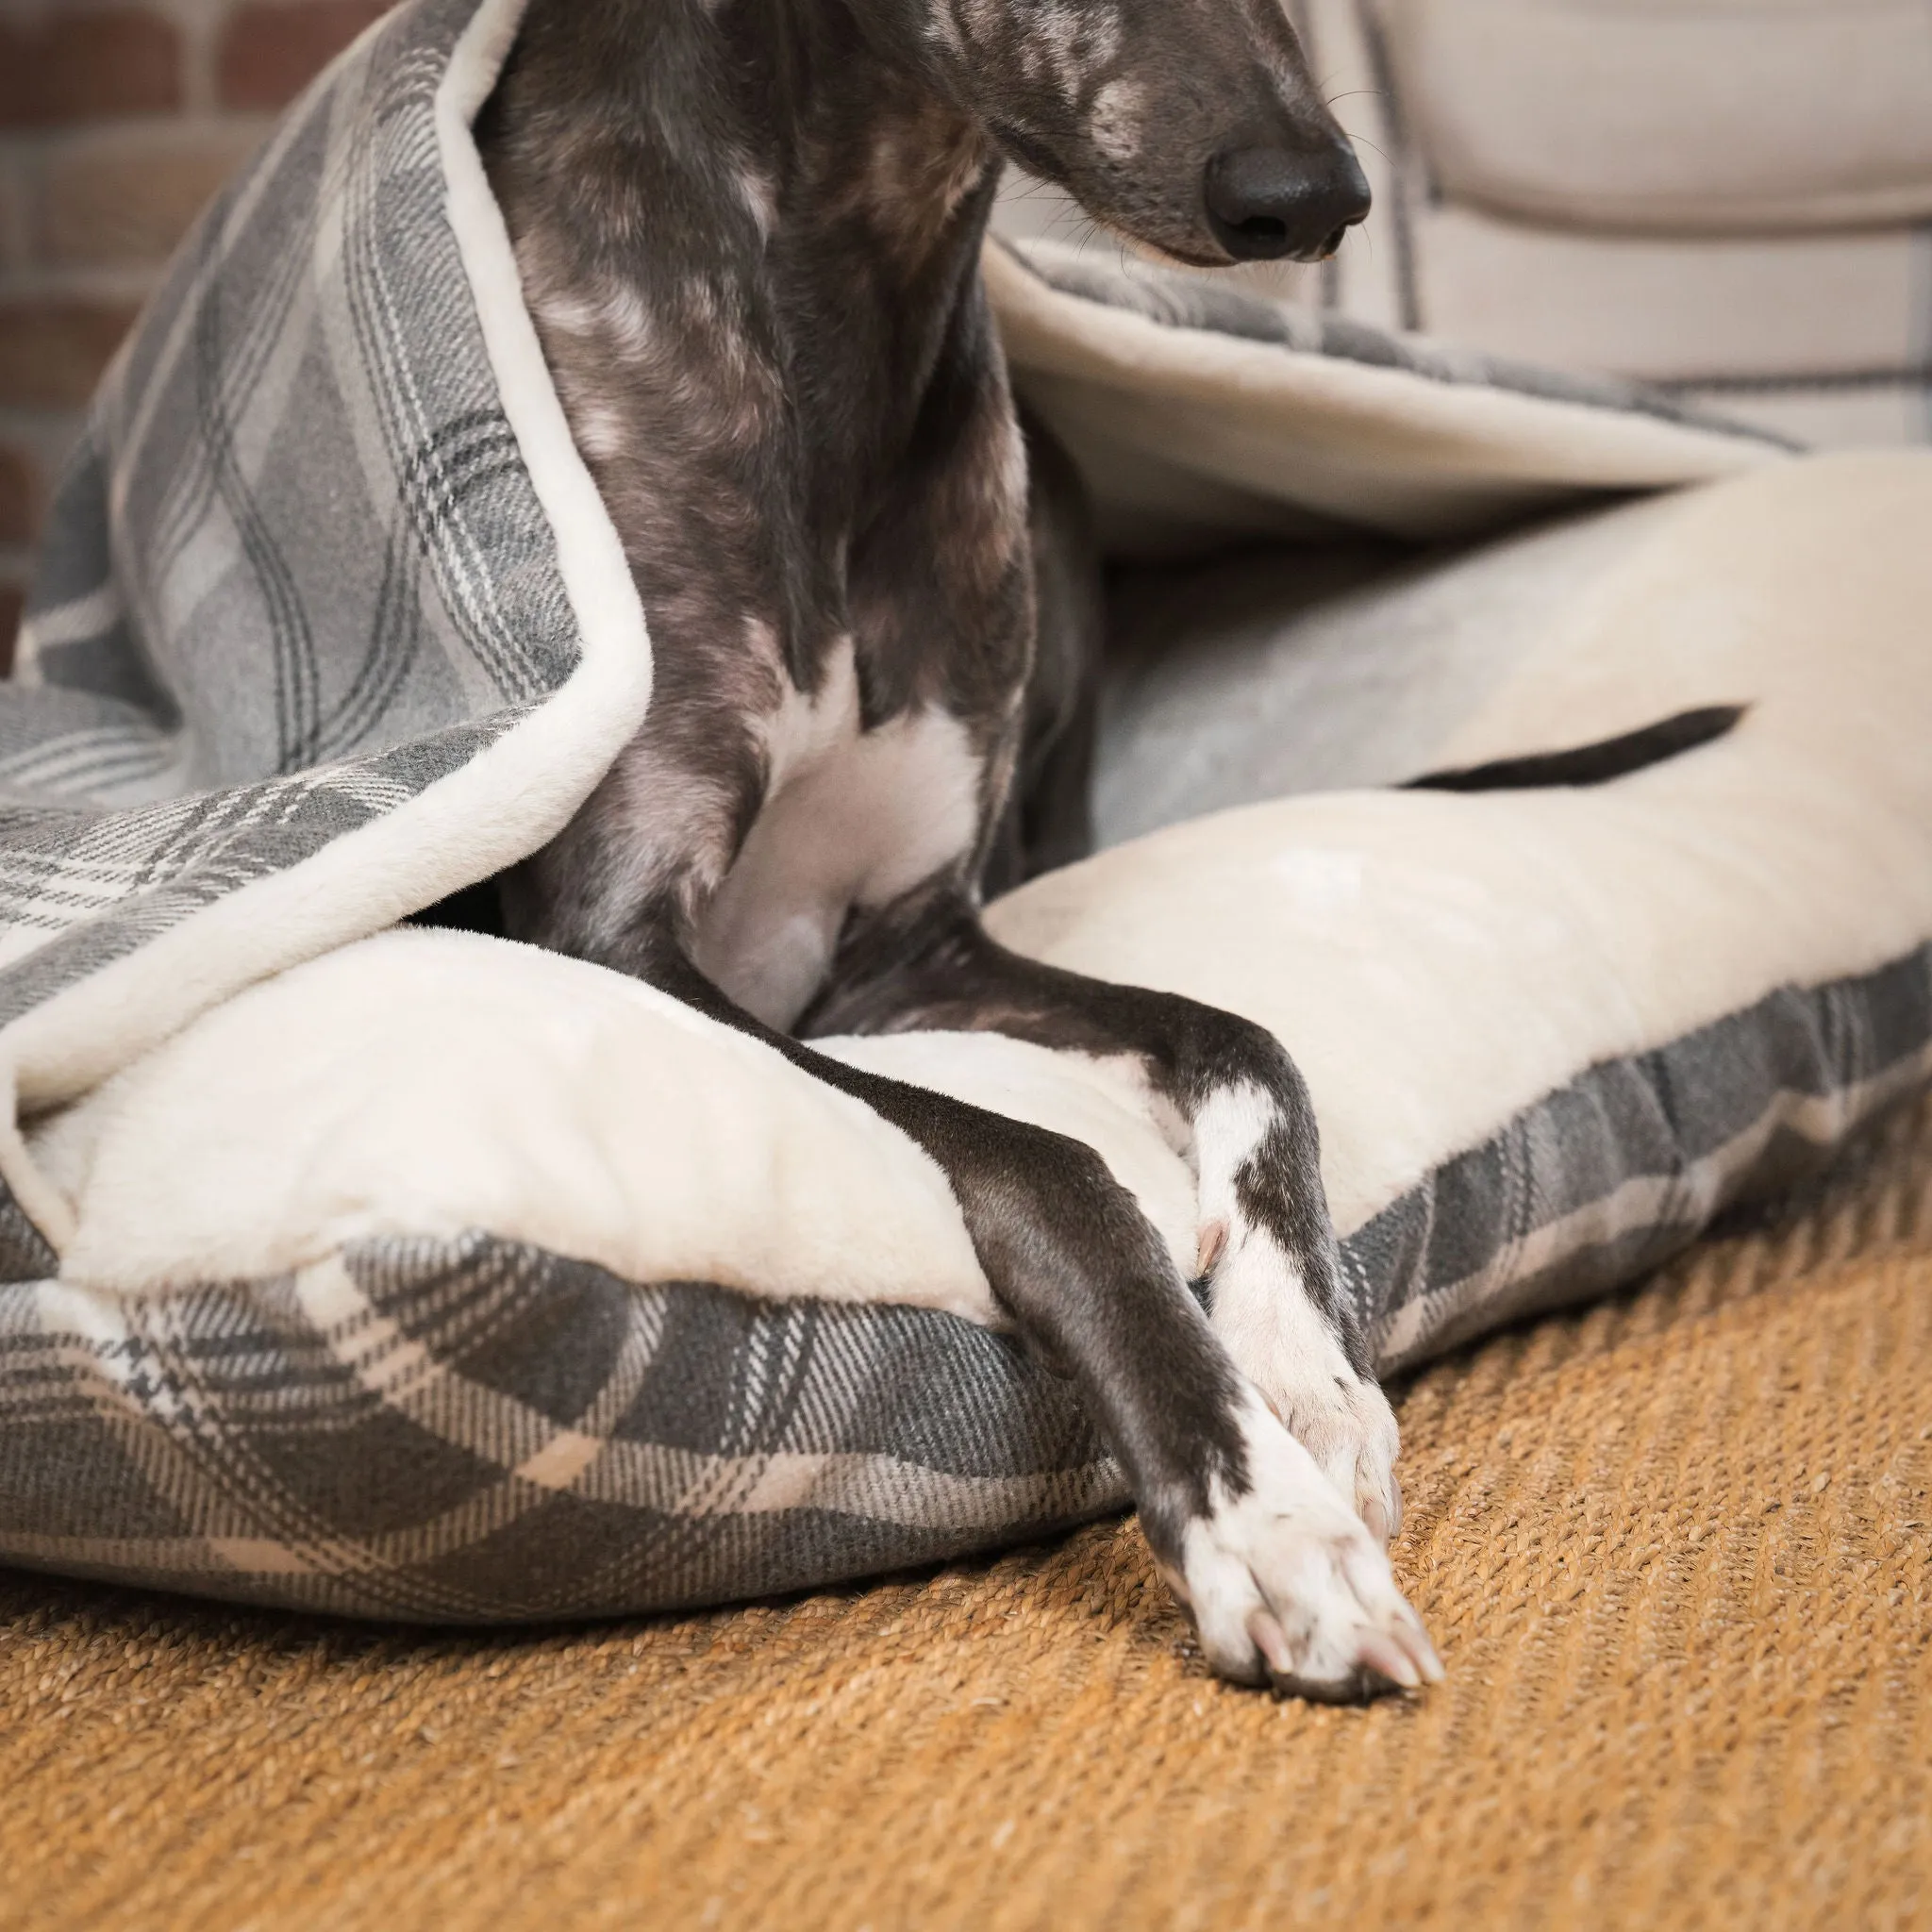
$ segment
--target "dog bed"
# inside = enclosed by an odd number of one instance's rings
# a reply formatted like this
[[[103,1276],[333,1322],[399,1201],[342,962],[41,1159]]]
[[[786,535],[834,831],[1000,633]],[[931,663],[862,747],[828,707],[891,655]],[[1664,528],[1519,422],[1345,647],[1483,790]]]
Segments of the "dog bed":
[[[0,1558],[284,1606],[432,1621],[552,1620],[790,1590],[1000,1543],[1121,1505],[1121,1478],[1070,1394],[1003,1331],[943,1179],[910,1141],[760,1046],[603,970],[470,934],[391,928],[552,837],[636,728],[650,701],[651,649],[634,589],[549,384],[468,129],[516,29],[517,0],[418,0],[388,16],[324,77],[203,225],[109,378],[61,495],[0,724]],[[986,269],[1019,384],[1082,462],[1116,557],[1166,559],[1169,625],[1112,692],[1100,797],[1114,845],[991,908],[999,937],[1053,962],[1209,998],[1274,1027],[1314,1089],[1349,1287],[1391,1371],[1505,1320],[1624,1281],[1684,1243],[1727,1202],[1787,1183],[1932,1070],[1932,656],[1931,458],[1805,458],[1627,390],[1542,375],[1187,281],[992,249]],[[1090,1139],[1191,1262],[1192,1181],[1153,1127],[1079,1065],[996,1037],[907,1036],[832,1050]],[[1749,708],[1726,739],[1601,789],[1476,797],[1388,788],[1415,773],[1596,741],[1712,703]],[[1459,546],[1314,602],[1254,575],[1341,554],[1363,536]],[[1272,562],[1176,564],[1238,537],[1275,540]],[[1296,731],[1332,789],[1293,795]],[[1174,758],[1203,714],[1218,758]]]

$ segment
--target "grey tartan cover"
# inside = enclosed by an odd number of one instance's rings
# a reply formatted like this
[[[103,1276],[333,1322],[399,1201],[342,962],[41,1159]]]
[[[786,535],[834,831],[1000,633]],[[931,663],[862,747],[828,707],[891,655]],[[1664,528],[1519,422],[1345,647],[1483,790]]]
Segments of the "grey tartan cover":
[[[551,528],[504,408],[451,222],[434,124],[439,83],[480,0],[414,0],[334,68],[200,228],[107,387],[60,497],[27,625],[31,678],[0,693],[0,1043],[115,968],[124,1002],[160,1001],[204,916],[260,880],[309,876],[336,842],[418,808],[564,691],[584,654]],[[359,1615],[458,1621],[545,1619],[684,1606],[818,1584],[1004,1542],[1121,1505],[1121,1479],[1066,1391],[1005,1338],[929,1311],[754,1302],[702,1284],[628,1284],[583,1264],[491,1241],[369,1242],[291,1276],[117,1300],[63,1285],[49,1244],[11,1196],[0,1201],[0,1558],[66,1572]],[[1597,1069],[1443,1168],[1346,1242],[1348,1281],[1393,1367],[1499,1320],[1624,1279],[1688,1240],[1720,1203],[1815,1163],[1847,1124],[1923,1075],[1932,1029],[1932,961],[1923,952],[1860,980],[1784,994],[1640,1059]],[[1661,408],[1642,397],[1457,360],[1331,323],[1314,338],[1264,305],[1224,297],[1164,302],[1096,282],[1074,292],[1137,304],[1158,321],[1612,409]]]

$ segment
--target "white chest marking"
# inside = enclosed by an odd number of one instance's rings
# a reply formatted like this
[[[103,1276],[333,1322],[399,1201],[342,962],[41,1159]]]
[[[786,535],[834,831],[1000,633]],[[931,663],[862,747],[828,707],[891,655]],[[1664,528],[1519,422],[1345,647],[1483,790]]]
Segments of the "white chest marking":
[[[699,967],[741,1006],[770,1025],[789,1027],[820,988],[848,909],[886,905],[955,861],[970,848],[979,827],[981,766],[959,722],[941,711],[915,708],[870,732],[863,731],[850,643],[839,651],[819,693],[812,699],[791,691],[769,725],[771,778],[763,808],[733,867],[701,916],[695,952]]]

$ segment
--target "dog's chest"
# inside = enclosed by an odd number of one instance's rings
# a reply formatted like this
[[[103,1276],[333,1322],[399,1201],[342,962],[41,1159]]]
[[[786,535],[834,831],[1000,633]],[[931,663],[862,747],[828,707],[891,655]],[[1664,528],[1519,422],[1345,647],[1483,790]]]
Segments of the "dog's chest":
[[[982,763],[959,720],[938,708],[915,707],[868,731],[863,727],[850,644],[839,651],[819,691],[810,697],[792,690],[766,724],[770,775],[756,820],[729,871],[700,913],[694,953],[697,964],[728,995],[767,1024],[789,1028],[824,982],[842,926],[852,909],[883,907],[963,860],[975,844],[981,812]]]

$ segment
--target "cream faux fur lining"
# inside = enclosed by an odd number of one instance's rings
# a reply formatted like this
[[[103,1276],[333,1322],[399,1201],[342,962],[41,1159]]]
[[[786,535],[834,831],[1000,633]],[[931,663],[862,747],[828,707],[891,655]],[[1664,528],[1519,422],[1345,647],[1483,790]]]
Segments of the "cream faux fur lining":
[[[1714,479],[1790,459],[1773,445],[1641,414],[1484,387],[1431,380],[1407,372],[1160,322],[1058,291],[994,244],[985,252],[986,281],[1019,386],[1077,453],[1094,453],[1084,466],[1103,509],[1130,492],[1138,515],[1198,516],[1203,486],[1408,537],[1434,538],[1485,528],[1592,490],[1653,490]]]
[[[40,1164],[79,1213],[61,1276],[118,1291],[157,1291],[203,1279],[265,1279],[305,1269],[352,1241],[386,1234],[454,1239],[479,1227],[640,1280],[699,1279],[755,1292],[924,1305],[991,1324],[997,1312],[943,1174],[915,1144],[859,1101],[802,1074],[770,1046],[716,1025],[644,984],[558,955],[461,933],[401,930],[344,947],[236,995],[32,1134]],[[1089,1141],[1140,1197],[1184,1267],[1195,1258],[1194,1197],[1188,1172],[1129,1093],[1113,1090],[1102,1070],[995,1036],[921,1035],[829,1046],[848,1060],[935,1087]]]

